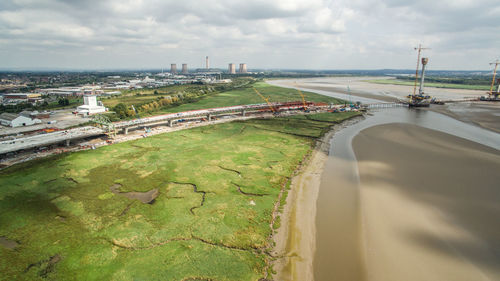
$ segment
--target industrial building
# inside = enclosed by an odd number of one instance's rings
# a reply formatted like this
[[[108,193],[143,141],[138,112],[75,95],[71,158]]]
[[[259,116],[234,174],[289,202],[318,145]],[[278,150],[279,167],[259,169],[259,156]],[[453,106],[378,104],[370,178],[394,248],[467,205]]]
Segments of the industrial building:
[[[14,93],[10,94],[4,94],[2,103],[7,104],[28,103],[35,104],[42,101],[41,95],[36,93]]]
[[[44,112],[39,112],[35,110],[36,111],[23,110],[25,111],[20,112],[19,115],[29,118],[34,119],[45,119],[50,117],[50,113],[46,111]]]
[[[17,127],[34,125],[35,124],[41,123],[41,120],[34,118],[34,119],[21,115],[14,114],[10,113],[4,113],[0,114],[0,124],[4,126]]]
[[[95,95],[88,95],[84,96],[84,105],[78,106],[77,109],[77,113],[85,116],[104,112],[107,110],[100,101],[98,103]]]
[[[170,73],[172,74],[176,74],[177,72],[177,65],[175,64],[171,64],[171,68]]]
[[[246,63],[240,63],[239,68],[239,73],[243,74],[246,73],[247,73],[247,67]]]
[[[234,63],[230,63],[229,66],[228,70],[229,74],[236,74],[236,65]]]
[[[188,74],[188,68],[187,64],[182,64],[182,74]]]
[[[64,87],[56,88],[42,89],[38,90],[38,92],[45,95],[64,96],[82,96],[88,94],[103,94],[104,92],[101,88],[101,86],[95,85],[86,85],[88,86],[74,87]]]

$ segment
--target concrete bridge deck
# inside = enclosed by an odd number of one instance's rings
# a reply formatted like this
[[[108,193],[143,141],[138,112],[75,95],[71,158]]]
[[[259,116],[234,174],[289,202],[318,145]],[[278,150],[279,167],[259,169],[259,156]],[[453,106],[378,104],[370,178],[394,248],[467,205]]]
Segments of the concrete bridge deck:
[[[102,129],[90,126],[76,128],[63,131],[58,131],[50,133],[40,134],[10,140],[0,141],[0,154],[3,154],[19,150],[45,146],[57,143],[94,136],[101,135],[105,133]]]
[[[125,121],[113,122],[115,129],[123,130],[126,135],[128,130],[142,126],[156,126],[167,123],[171,127],[177,120],[194,120],[198,118],[206,118],[210,122],[212,117],[227,115],[240,115],[244,116],[248,113],[263,112],[270,112],[272,108],[267,104],[254,104],[250,105],[243,105],[206,109],[167,114]],[[70,141],[95,136],[102,135],[107,132],[103,129],[91,126],[69,129],[67,130],[22,137],[10,140],[0,141],[0,155],[25,149],[30,149],[65,142],[68,146]],[[282,111],[289,110],[297,110],[302,109],[301,103],[292,105],[289,103],[272,103],[271,106]],[[343,105],[336,105],[330,108],[341,107]],[[321,108],[325,106],[320,106],[316,108]]]

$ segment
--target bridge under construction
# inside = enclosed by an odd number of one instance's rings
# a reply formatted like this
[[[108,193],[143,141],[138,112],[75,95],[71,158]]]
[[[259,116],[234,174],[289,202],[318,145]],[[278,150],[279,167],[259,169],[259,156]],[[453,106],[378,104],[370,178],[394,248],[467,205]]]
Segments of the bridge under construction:
[[[55,144],[64,144],[68,147],[72,141],[76,141],[87,138],[108,135],[115,135],[118,133],[128,134],[129,130],[139,129],[147,127],[165,125],[171,127],[177,124],[192,121],[210,121],[225,116],[251,116],[260,117],[263,113],[296,112],[304,111],[304,108],[318,110],[331,110],[340,109],[344,105],[329,105],[322,103],[317,103],[302,101],[294,102],[280,102],[233,106],[207,109],[188,111],[134,119],[133,120],[114,122],[113,123],[97,122],[97,126],[89,126],[70,129],[66,130],[21,137],[0,141],[0,157],[9,153],[24,150],[43,147]]]

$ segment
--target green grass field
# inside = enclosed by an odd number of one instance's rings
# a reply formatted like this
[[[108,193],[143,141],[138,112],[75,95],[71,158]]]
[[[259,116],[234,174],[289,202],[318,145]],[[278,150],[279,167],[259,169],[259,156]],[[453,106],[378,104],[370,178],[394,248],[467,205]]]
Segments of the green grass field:
[[[150,102],[155,100],[161,96],[167,96],[175,93],[176,92],[180,92],[188,90],[195,91],[205,87],[198,85],[171,85],[171,86],[154,89],[125,90],[121,92],[123,93],[115,97],[106,98],[102,99],[103,104],[108,107],[111,108],[115,106],[119,103],[123,103],[127,105],[138,105]],[[155,90],[158,94],[156,95],[154,94]]]
[[[163,112],[179,112],[207,108],[251,104],[266,103],[263,99],[257,95],[251,87],[248,87],[221,93],[203,98],[199,102],[183,104],[177,107],[167,109]],[[269,98],[270,102],[302,101],[302,99],[297,90],[273,86],[264,82],[257,82],[252,85],[264,96]],[[337,99],[309,92],[302,92],[306,100],[315,102],[334,103],[341,103],[341,101]]]
[[[444,88],[454,89],[458,89],[481,90],[489,90],[490,88],[489,86],[481,85],[467,85],[463,84],[441,83],[435,83],[429,82],[431,83],[425,83],[426,88],[427,87]],[[378,80],[366,80],[366,82],[380,84],[381,84],[403,85],[408,86],[414,86],[414,82],[410,81],[403,81],[395,79],[380,79]],[[417,86],[418,88],[418,83]]]
[[[179,112],[192,110],[219,107],[250,104],[265,103],[265,101],[257,95],[251,87],[243,87],[238,89],[217,93],[203,97],[198,101],[191,103],[186,103],[179,106],[164,108],[158,111],[149,113],[142,113],[141,116],[147,116],[170,112]],[[296,90],[278,87],[270,85],[264,82],[257,82],[252,85],[263,95],[269,98],[271,102],[275,102],[296,101],[301,100],[301,96]],[[121,97],[102,100],[106,107],[112,107],[119,103],[123,103],[127,105],[135,105],[135,106],[156,100],[159,95],[151,95],[150,92],[140,95],[125,95]],[[340,100],[333,98],[309,92],[303,92],[305,98],[309,101],[331,103],[341,103]],[[181,90],[182,86],[174,86]],[[161,92],[166,90],[158,90]]]
[[[7,248],[0,239],[0,280],[259,280],[270,270],[267,266],[271,258],[266,252],[270,249],[271,219],[273,207],[282,188],[298,165],[311,150],[315,139],[321,136],[334,123],[358,113],[350,112],[239,121],[174,132],[90,150],[61,155],[16,165],[0,172],[0,238],[18,242],[14,249]],[[112,192],[111,187],[118,187],[121,192],[145,192],[156,188],[160,193],[151,205]]]

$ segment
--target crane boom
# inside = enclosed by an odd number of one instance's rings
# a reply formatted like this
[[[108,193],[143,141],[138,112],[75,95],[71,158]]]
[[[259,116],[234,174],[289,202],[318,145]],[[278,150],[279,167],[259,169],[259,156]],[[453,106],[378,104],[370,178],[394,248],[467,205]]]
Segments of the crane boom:
[[[297,88],[297,90],[299,93],[302,99],[304,110],[307,110],[307,106],[306,103],[305,98],[302,92]]]
[[[272,105],[269,101],[269,99],[264,96],[254,87],[253,86],[254,91],[264,100],[265,100],[269,107],[272,112],[275,113],[276,111]]]
[[[497,70],[498,64],[500,64],[500,61],[498,60],[494,61],[496,62],[490,63],[490,65],[495,65],[493,75],[491,84],[489,93],[490,97],[493,95],[493,88],[495,83],[495,79]]]
[[[416,89],[418,77],[419,66],[420,64],[421,51],[424,50],[428,49],[430,48],[425,48],[420,45],[422,44],[419,44],[419,46],[413,49],[418,50],[417,63],[415,78],[413,93],[413,96],[417,95],[416,94]],[[410,100],[411,102],[411,97]]]

